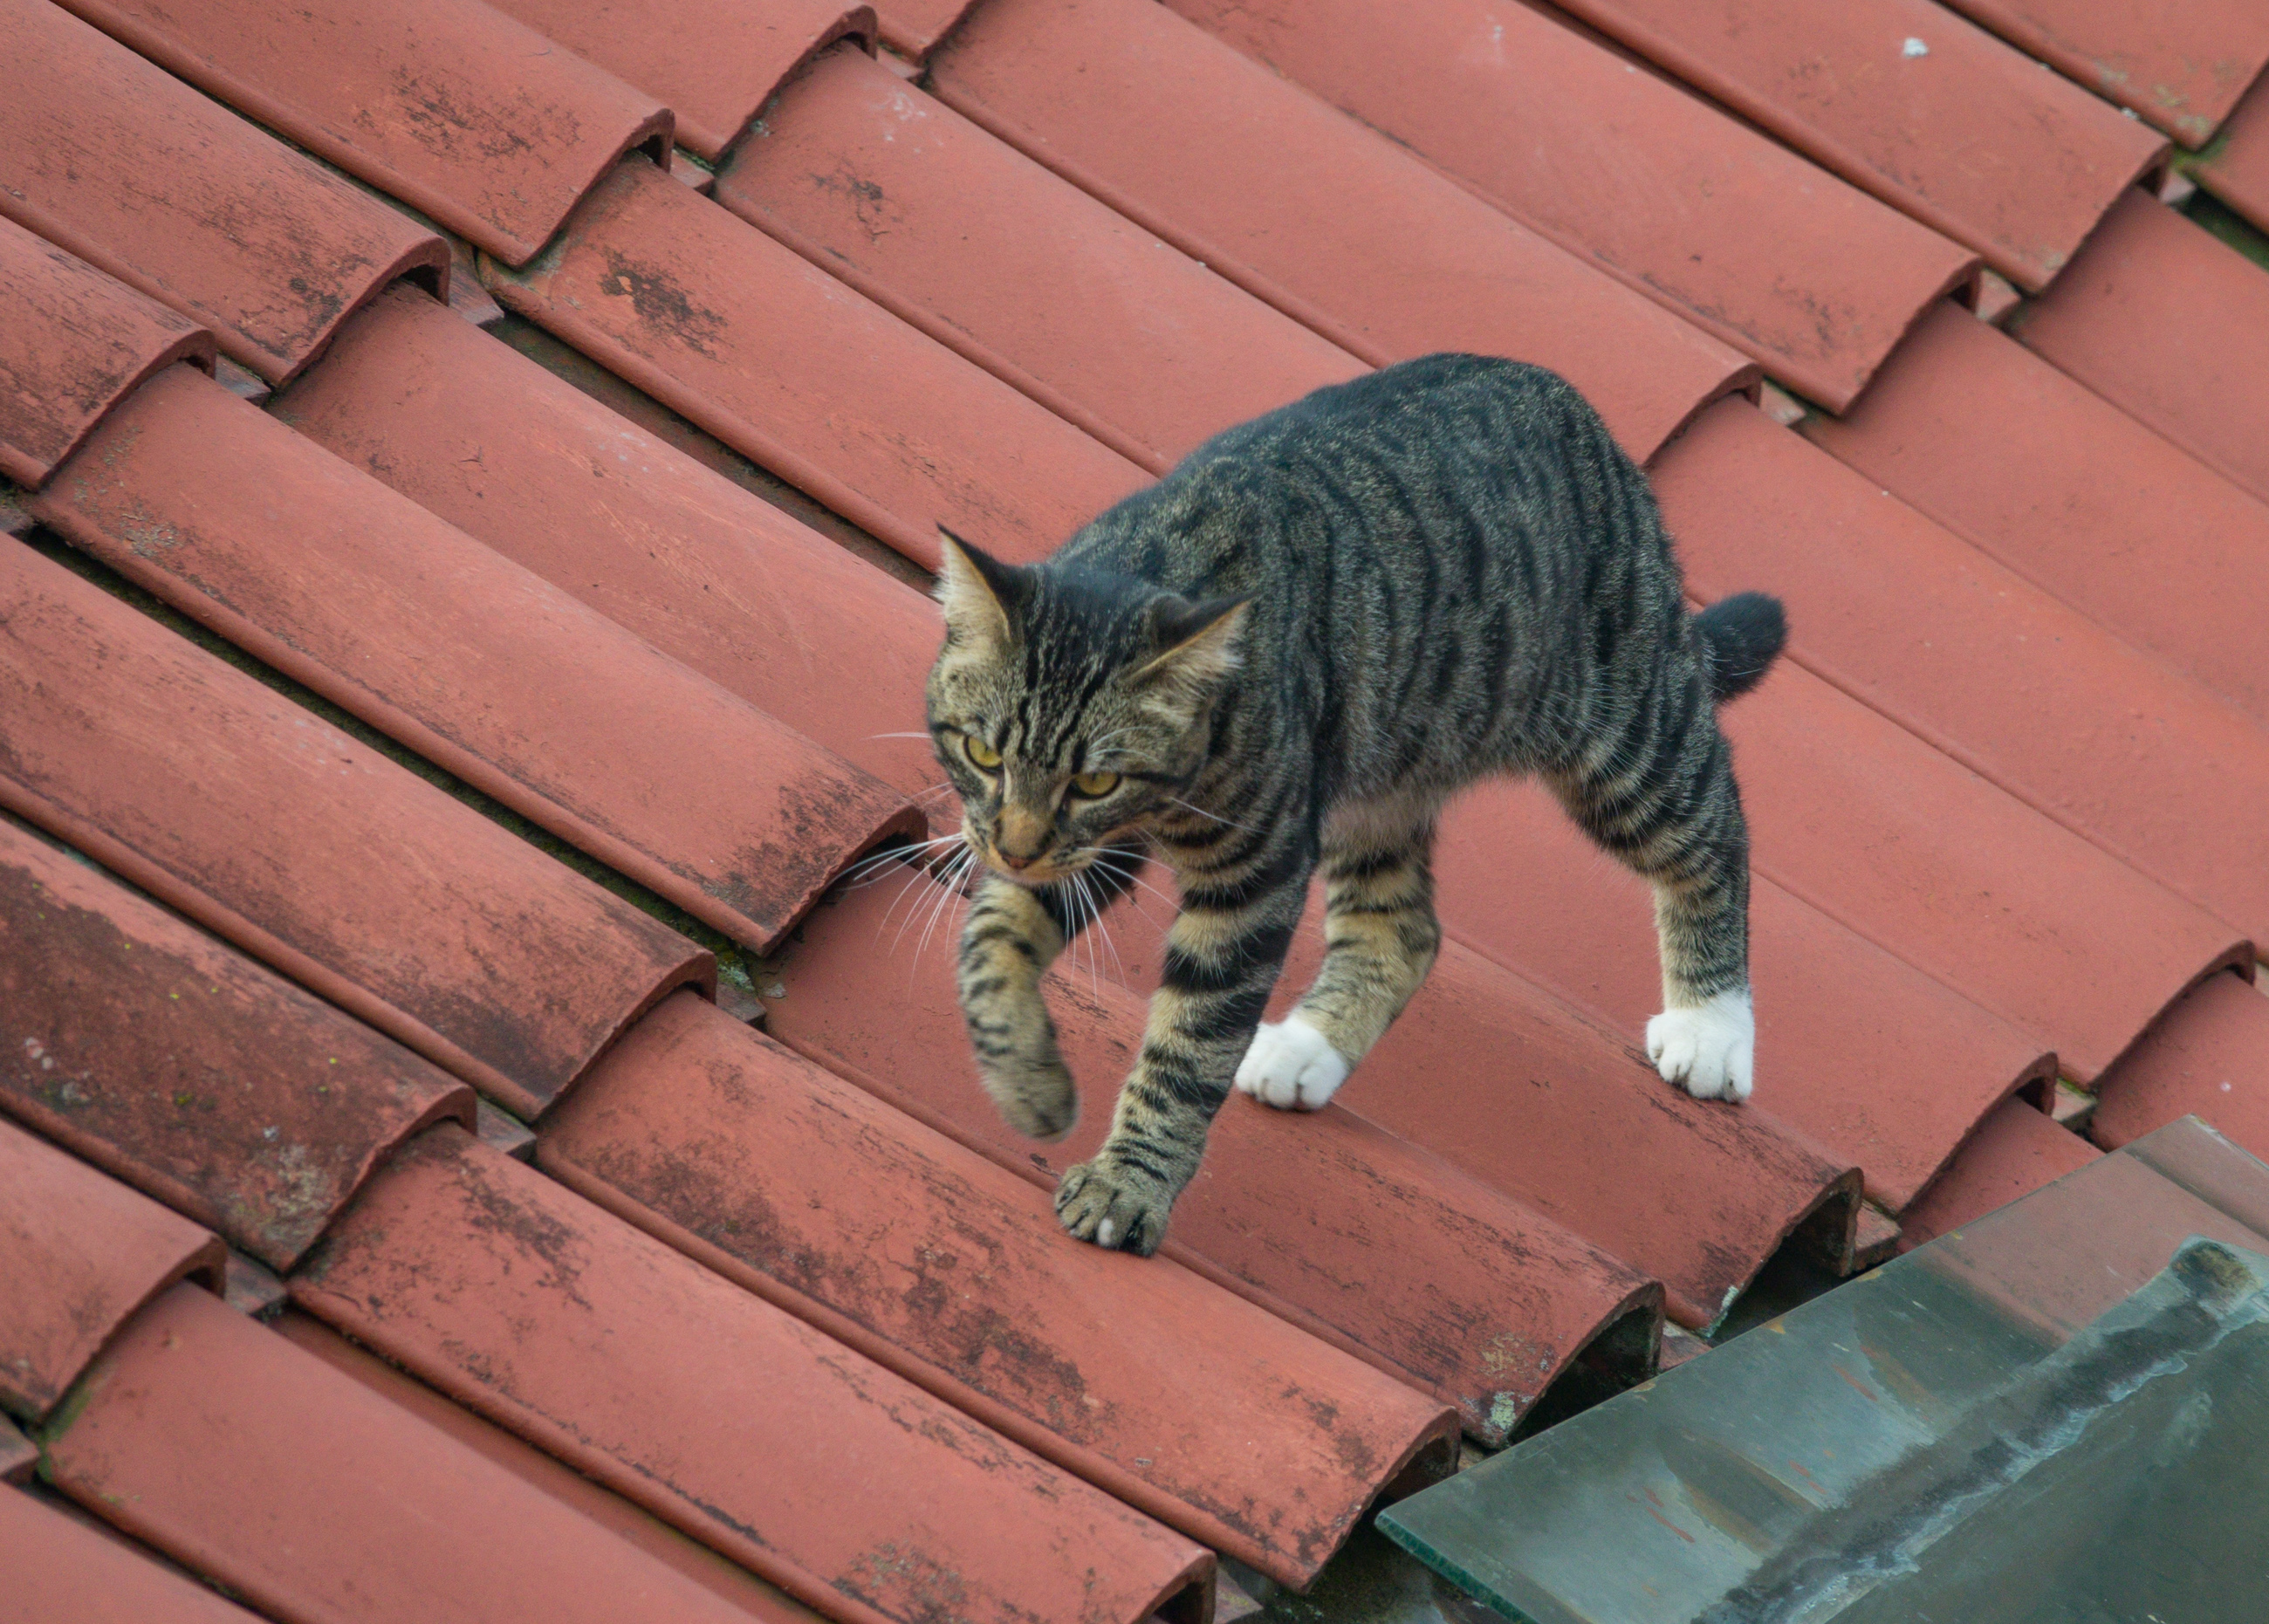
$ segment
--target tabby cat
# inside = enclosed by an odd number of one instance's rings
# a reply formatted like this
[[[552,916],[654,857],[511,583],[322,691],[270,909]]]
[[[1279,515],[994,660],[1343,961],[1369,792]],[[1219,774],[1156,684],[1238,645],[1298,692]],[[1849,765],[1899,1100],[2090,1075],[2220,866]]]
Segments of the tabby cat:
[[[1779,603],[1751,593],[1692,617],[1650,486],[1577,391],[1550,372],[1497,358],[1437,354],[1327,388],[1208,440],[1161,482],[1113,506],[1038,565],[1008,565],[947,533],[939,585],[946,635],[927,689],[930,734],[963,807],[963,840],[985,866],[958,947],[958,993],[986,1088],[1012,1126],[1038,1140],[1065,1134],[1078,1104],[1039,986],[1048,965],[1154,854],[1171,869],[1181,892],[1143,1042],[1099,1155],[1062,1177],[1054,1205],[1068,1230],[1104,1247],[1152,1253],[1232,1084],[1279,1108],[1321,1107],[1424,981],[1439,945],[1429,857],[1440,806],[1455,789],[1488,773],[1536,774],[1597,843],[1653,883],[1665,996],[1646,1045],[1663,1077],[1704,1098],[1749,1095],[1754,1030],[1748,977],[1747,829],[1715,705],[1755,684],[1785,640]],[[1327,882],[1327,957],[1297,1010],[1281,1023],[1260,1023],[1316,870]]]

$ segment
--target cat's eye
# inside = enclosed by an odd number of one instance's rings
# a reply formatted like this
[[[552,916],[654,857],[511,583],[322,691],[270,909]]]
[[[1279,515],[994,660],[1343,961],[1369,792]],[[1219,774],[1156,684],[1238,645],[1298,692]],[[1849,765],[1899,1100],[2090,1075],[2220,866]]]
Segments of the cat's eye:
[[[1110,794],[1120,783],[1120,775],[1113,771],[1091,771],[1075,775],[1071,781],[1072,791],[1083,798],[1098,799]]]
[[[981,771],[991,771],[998,768],[1001,761],[1001,753],[990,744],[972,735],[964,735],[964,750],[971,763]]]

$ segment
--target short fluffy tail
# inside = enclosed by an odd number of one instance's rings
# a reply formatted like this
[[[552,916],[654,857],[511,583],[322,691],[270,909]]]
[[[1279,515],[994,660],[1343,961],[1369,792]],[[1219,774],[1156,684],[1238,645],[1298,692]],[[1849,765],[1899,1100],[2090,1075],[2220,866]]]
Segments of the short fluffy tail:
[[[1695,623],[1702,639],[1712,700],[1722,703],[1745,694],[1762,679],[1785,645],[1787,626],[1783,605],[1777,598],[1751,591],[1727,597],[1701,612]]]

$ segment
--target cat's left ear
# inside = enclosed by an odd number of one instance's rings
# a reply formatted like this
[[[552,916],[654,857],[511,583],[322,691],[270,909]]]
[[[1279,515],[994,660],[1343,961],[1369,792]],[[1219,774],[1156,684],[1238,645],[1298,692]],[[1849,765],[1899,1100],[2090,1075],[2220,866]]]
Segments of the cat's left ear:
[[[934,594],[943,608],[950,631],[957,638],[975,641],[1008,641],[1013,623],[1013,610],[1022,598],[1023,573],[1016,566],[1002,563],[939,525],[942,560]]]
[[[1153,604],[1151,631],[1158,652],[1133,675],[1136,684],[1164,683],[1186,689],[1194,695],[1208,694],[1241,663],[1243,632],[1251,602],[1250,598],[1221,598],[1197,602],[1170,594]]]

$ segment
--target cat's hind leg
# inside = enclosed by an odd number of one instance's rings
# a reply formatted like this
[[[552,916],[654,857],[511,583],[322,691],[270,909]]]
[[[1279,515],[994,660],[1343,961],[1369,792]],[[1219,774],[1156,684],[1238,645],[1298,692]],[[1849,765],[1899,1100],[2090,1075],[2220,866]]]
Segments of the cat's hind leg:
[[[1748,952],[1748,841],[1729,751],[1697,665],[1668,660],[1611,737],[1598,740],[1576,767],[1548,777],[1571,816],[1596,842],[1652,883],[1666,1008],[1647,1023],[1647,1052],[1664,1078],[1701,1098],[1747,1099],[1753,1087],[1755,1035]]]
[[[1321,868],[1326,881],[1327,955],[1313,984],[1285,1022],[1262,1025],[1237,1070],[1236,1087],[1278,1108],[1314,1110],[1325,1104],[1422,985],[1438,952],[1441,933],[1434,911],[1430,855],[1440,799],[1413,791],[1350,803],[1332,812],[1323,830]]]

